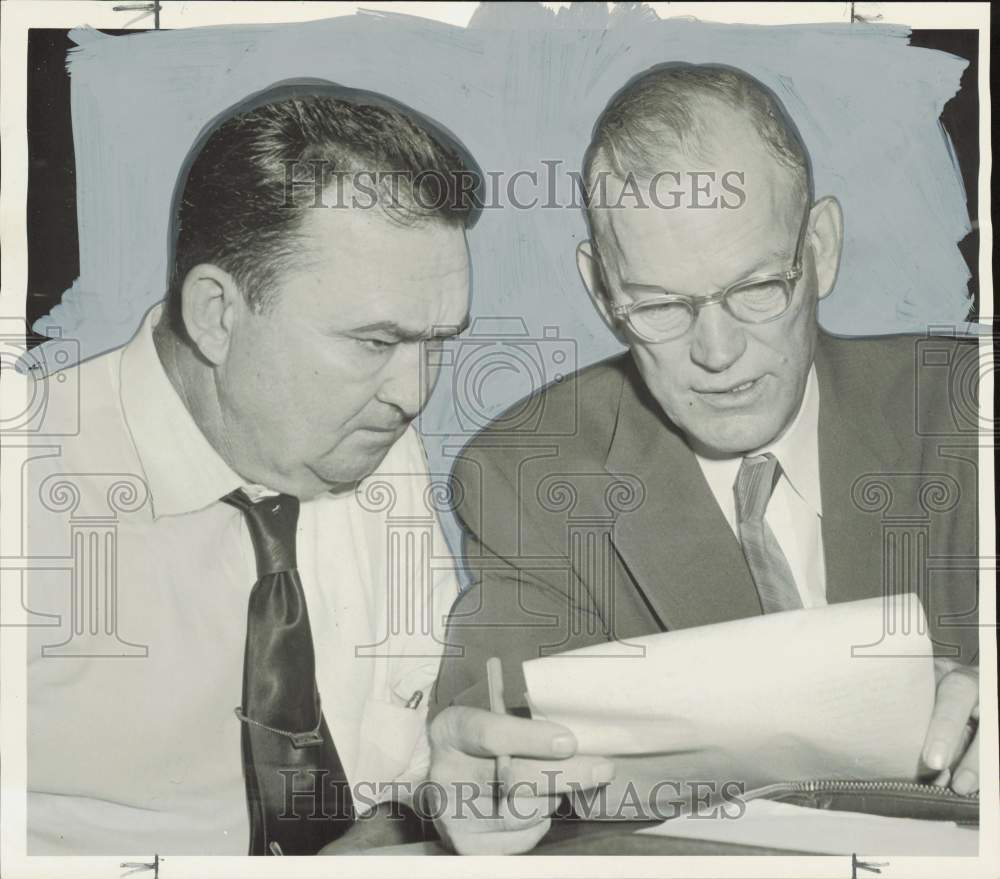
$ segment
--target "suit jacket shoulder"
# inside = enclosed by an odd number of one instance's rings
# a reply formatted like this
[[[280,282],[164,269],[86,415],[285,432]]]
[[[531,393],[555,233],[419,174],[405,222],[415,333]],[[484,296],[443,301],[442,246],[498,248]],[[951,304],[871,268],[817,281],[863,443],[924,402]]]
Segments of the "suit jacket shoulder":
[[[888,422],[895,426],[904,445],[915,437],[967,432],[977,418],[973,413],[978,407],[978,342],[973,338],[906,334],[875,337],[839,337],[821,333],[817,347],[817,365],[841,401],[854,400],[876,405]]]
[[[622,386],[631,368],[632,360],[628,351],[610,358],[596,362],[557,382],[551,383],[507,408],[474,437],[470,444],[523,443],[527,441],[543,442],[558,437],[562,443],[575,444],[579,441],[598,450],[605,439],[609,442]]]
[[[477,529],[480,517],[476,507],[484,481],[490,481],[485,471],[491,471],[493,484],[512,483],[526,460],[544,456],[555,469],[601,469],[610,447],[623,388],[634,370],[631,356],[626,352],[582,369],[559,382],[550,384],[505,410],[469,441],[457,456],[451,479],[459,484],[458,516],[470,527]],[[490,500],[498,498],[500,489],[493,488]]]

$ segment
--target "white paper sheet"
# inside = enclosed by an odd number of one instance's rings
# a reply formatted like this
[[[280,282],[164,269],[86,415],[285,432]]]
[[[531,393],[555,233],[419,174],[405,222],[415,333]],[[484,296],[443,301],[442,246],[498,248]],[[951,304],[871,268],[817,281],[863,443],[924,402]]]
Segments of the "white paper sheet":
[[[935,683],[931,648],[922,607],[912,594],[781,613],[643,637],[627,642],[644,648],[638,657],[615,642],[524,663],[531,713],[566,725],[576,734],[581,754],[616,755],[617,775],[613,789],[629,782],[641,788],[666,780],[685,782],[736,783],[748,790],[771,782],[824,778],[879,778],[914,779],[934,699]],[[614,817],[635,817],[626,811]]]
[[[885,817],[860,813],[823,810],[764,800],[746,803],[746,810],[738,819],[682,817],[637,832],[645,834],[724,842],[827,854],[847,854],[897,856],[974,856],[978,854],[978,829],[958,826],[954,823]]]

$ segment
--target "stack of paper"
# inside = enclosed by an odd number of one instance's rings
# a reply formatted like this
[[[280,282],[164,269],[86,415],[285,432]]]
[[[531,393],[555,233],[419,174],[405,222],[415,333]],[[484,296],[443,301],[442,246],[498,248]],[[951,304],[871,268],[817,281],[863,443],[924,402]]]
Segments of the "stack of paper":
[[[822,810],[763,800],[746,803],[745,813],[735,818],[681,817],[638,833],[731,843],[827,854],[856,854],[892,856],[976,856],[978,852],[978,829],[960,827],[954,823],[885,817],[859,813]]]
[[[775,614],[632,639],[642,650],[624,650],[617,641],[523,664],[533,714],[565,725],[575,733],[582,754],[618,755],[616,783],[651,784],[665,780],[735,783],[747,790],[772,782],[824,778],[914,778],[936,691],[931,649],[922,608],[913,595],[880,598]]]

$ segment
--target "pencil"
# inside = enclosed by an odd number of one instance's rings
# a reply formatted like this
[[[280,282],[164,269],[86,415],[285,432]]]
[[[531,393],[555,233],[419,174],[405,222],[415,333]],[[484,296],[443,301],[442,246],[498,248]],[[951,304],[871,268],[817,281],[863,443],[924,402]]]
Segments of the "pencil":
[[[502,662],[498,657],[492,657],[487,660],[487,672],[490,706],[491,713],[505,715],[506,711],[503,694]],[[512,786],[512,761],[510,755],[496,755],[496,776],[500,787],[499,792],[501,798],[505,797]]]

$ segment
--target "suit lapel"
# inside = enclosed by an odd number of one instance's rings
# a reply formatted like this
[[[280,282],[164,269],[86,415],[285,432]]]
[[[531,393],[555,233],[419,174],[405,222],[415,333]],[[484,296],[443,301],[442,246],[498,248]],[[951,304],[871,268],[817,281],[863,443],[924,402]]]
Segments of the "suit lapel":
[[[883,553],[881,528],[877,516],[865,513],[855,501],[856,483],[866,475],[879,476],[892,468],[901,451],[883,416],[883,407],[871,390],[870,371],[880,366],[860,361],[862,347],[821,334],[817,344],[816,364],[820,396],[819,419],[819,456],[823,514],[822,525],[828,603],[851,601],[880,594]]]
[[[683,628],[760,614],[759,600],[737,540],[719,508],[689,447],[649,394],[629,358],[615,432],[605,465],[609,473],[637,475],[645,488],[645,500],[636,512],[620,515],[615,527],[615,548],[663,629]],[[863,512],[852,495],[858,480],[891,471],[901,451],[884,417],[882,404],[871,390],[870,371],[879,365],[862,361],[862,348],[821,333],[817,342],[816,363],[820,397],[819,418],[819,459],[823,511],[822,526],[828,603],[856,600],[879,594],[883,559],[882,532],[877,516]]]
[[[760,614],[760,602],[739,545],[710,490],[693,453],[650,396],[629,357],[616,427],[605,465],[609,473],[637,475],[645,489],[645,502],[634,512],[619,516],[614,535],[615,548],[663,629],[690,627]]]

